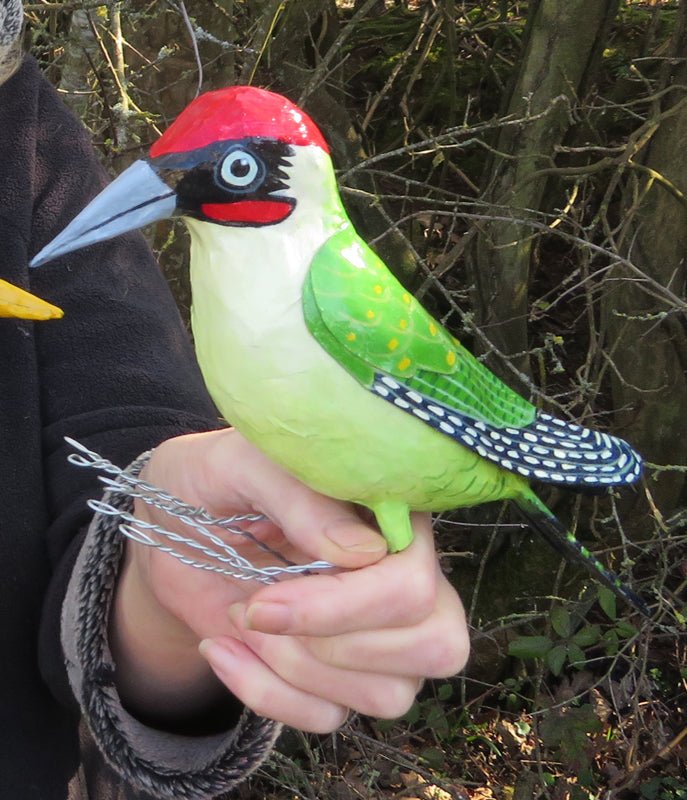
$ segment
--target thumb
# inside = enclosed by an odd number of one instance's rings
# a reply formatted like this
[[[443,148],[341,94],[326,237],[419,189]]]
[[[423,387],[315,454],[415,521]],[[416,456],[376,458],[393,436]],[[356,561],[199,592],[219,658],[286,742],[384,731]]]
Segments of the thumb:
[[[202,504],[206,507],[216,507],[220,498],[231,505],[242,511],[262,513],[278,526],[291,544],[311,558],[326,561],[344,568],[356,568],[375,563],[387,554],[386,541],[373,523],[371,513],[350,503],[325,496],[310,488],[272,461],[235,431],[230,429],[217,434],[202,434],[212,446],[205,451],[207,469],[202,470],[204,475],[212,475],[214,480],[204,481]]]
[[[372,522],[373,517],[350,503],[330,498],[314,491],[284,471],[282,475],[273,475],[273,482],[263,486],[260,510],[281,529],[289,542],[312,558],[327,561],[343,568],[356,568],[374,564],[387,554],[387,543]]]

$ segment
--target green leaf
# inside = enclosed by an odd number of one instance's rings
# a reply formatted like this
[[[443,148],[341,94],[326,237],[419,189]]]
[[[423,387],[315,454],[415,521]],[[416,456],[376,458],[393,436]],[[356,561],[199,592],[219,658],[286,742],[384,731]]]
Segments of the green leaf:
[[[426,723],[440,738],[448,735],[450,727],[446,716],[446,712],[443,706],[437,705],[432,705],[427,712],[426,717]]]
[[[579,669],[583,668],[586,663],[586,658],[583,650],[573,642],[568,645],[567,652],[568,657],[572,665]]]
[[[589,625],[580,629],[572,638],[574,644],[582,648],[594,645],[598,642],[601,637],[601,628],[597,625]]]
[[[421,759],[433,770],[442,770],[445,766],[445,762],[444,753],[439,748],[429,747],[423,750],[420,754]]]
[[[605,644],[605,648],[607,656],[613,656],[617,654],[619,650],[619,637],[616,629],[611,629],[604,634],[602,638]]]
[[[626,620],[621,619],[616,622],[616,629],[620,638],[625,639],[629,639],[635,636],[638,632],[637,628],[632,624]]]
[[[453,695],[454,691],[452,684],[448,683],[443,683],[438,689],[437,696],[440,701],[446,701],[450,699]]]
[[[390,733],[393,729],[397,723],[397,720],[391,719],[375,719],[375,726],[380,733],[385,734]]]
[[[421,716],[421,708],[419,703],[415,702],[408,711],[404,714],[402,718],[408,725],[412,725],[417,723]]]
[[[582,767],[577,773],[577,777],[580,785],[572,785],[570,788],[570,800],[597,800],[597,796],[589,793],[588,789],[590,785],[591,777],[588,767]]]
[[[572,632],[572,624],[570,615],[566,608],[562,606],[554,606],[551,611],[551,620],[552,626],[556,633],[563,638],[568,638]]]
[[[564,663],[568,654],[568,649],[566,645],[557,645],[550,650],[546,656],[546,660],[552,673],[556,676],[560,674]]]
[[[544,658],[553,645],[552,641],[547,636],[521,636],[509,643],[508,650],[509,655],[519,658],[525,659],[530,658]]]
[[[616,596],[612,590],[605,586],[598,586],[598,598],[600,606],[609,619],[613,621],[617,620],[617,605]]]
[[[649,779],[651,780],[644,783],[639,787],[641,796],[647,800],[656,800],[658,793],[661,788],[662,778],[660,776]]]

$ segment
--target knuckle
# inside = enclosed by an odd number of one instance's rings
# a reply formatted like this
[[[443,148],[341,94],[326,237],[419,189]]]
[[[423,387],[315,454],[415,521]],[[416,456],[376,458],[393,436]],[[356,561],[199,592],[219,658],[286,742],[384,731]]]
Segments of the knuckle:
[[[442,612],[435,615],[428,626],[427,635],[427,645],[423,651],[424,659],[423,664],[425,677],[436,678],[442,678],[451,677],[464,668],[468,660],[470,652],[470,637],[468,627],[461,607],[458,612],[450,606]]]
[[[448,678],[461,671],[465,666],[469,658],[470,648],[469,637],[463,636],[447,637],[445,635],[435,638],[432,648],[428,648],[425,664],[425,676],[431,678]]]
[[[371,697],[369,701],[369,709],[363,712],[371,716],[384,719],[395,719],[406,713],[413,704],[418,688],[417,682],[406,679],[390,679],[385,682],[384,690]]]
[[[435,608],[437,599],[436,575],[433,570],[416,570],[400,587],[400,596],[405,598],[404,603],[412,607],[417,620],[425,619],[431,615]]]
[[[351,657],[347,655],[347,651],[345,647],[338,636],[331,636],[327,637],[302,637],[300,641],[310,657],[316,661],[319,665],[329,667],[339,667],[346,668],[351,665],[352,661]],[[294,680],[298,680],[299,674],[297,673],[292,676]]]

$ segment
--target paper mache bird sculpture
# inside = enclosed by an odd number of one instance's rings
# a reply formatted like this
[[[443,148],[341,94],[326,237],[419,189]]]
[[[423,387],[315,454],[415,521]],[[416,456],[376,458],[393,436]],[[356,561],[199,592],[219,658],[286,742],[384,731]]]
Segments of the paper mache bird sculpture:
[[[61,309],[0,278],[0,317],[10,317],[35,320],[43,320],[62,317],[63,313]]]
[[[73,250],[173,215],[183,215],[191,236],[192,325],[197,356],[206,384],[220,412],[253,444],[316,491],[371,508],[392,553],[412,542],[409,510],[440,511],[503,499],[513,500],[527,519],[549,542],[584,564],[614,591],[646,614],[646,605],[567,531],[528,485],[531,479],[571,488],[595,489],[634,483],[642,473],[641,457],[623,440],[560,420],[535,408],[489,372],[406,291],[352,227],[340,198],[327,144],[311,118],[284,97],[252,86],[238,86],[205,93],[193,101],[151,148],[149,157],[134,163],[84,209],[31,263],[36,266]]]

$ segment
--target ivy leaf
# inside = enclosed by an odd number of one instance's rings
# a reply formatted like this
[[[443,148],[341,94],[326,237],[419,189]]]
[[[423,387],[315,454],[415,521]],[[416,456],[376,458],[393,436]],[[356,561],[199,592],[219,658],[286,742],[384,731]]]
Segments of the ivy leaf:
[[[583,650],[575,643],[570,643],[567,648],[567,654],[570,661],[573,666],[578,669],[582,669],[587,661]]]
[[[508,650],[509,655],[522,659],[533,658],[543,658],[552,647],[553,643],[547,636],[521,636],[509,643]]]
[[[592,646],[598,642],[601,636],[601,630],[599,625],[589,625],[580,629],[572,638],[572,642],[581,648]]]
[[[605,586],[598,586],[598,599],[601,607],[610,620],[615,621],[617,618],[617,607],[616,596],[612,590]]]
[[[439,686],[437,694],[439,700],[444,702],[450,699],[453,695],[454,690],[452,685],[449,683],[445,683]]]
[[[564,639],[569,637],[572,632],[572,624],[569,612],[562,606],[554,606],[551,611],[551,620],[552,626],[556,633]]]
[[[638,629],[631,623],[624,619],[620,619],[616,624],[616,628],[620,637],[624,639],[629,639],[637,635]]]
[[[564,645],[558,645],[552,648],[548,653],[546,657],[546,660],[552,673],[557,676],[559,675],[565,662],[568,652],[567,646],[563,644]]]
[[[443,751],[435,747],[426,747],[420,754],[420,758],[432,769],[439,772],[445,768],[445,759]]]

